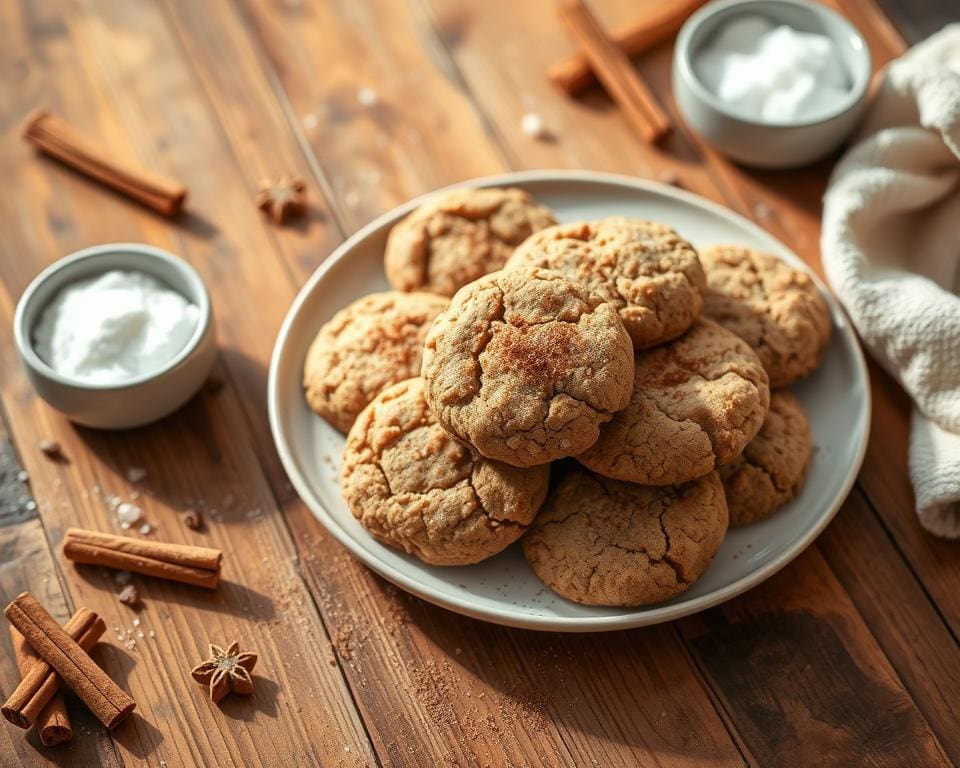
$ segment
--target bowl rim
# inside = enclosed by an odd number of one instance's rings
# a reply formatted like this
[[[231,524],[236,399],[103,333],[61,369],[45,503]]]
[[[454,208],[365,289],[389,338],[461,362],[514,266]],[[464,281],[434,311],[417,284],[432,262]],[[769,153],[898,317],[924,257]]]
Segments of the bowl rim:
[[[168,251],[151,245],[129,242],[116,242],[92,246],[72,252],[52,263],[35,276],[21,295],[15,310],[13,332],[15,344],[24,363],[41,375],[63,386],[90,392],[108,391],[115,392],[133,389],[140,385],[160,378],[179,366],[197,350],[212,325],[212,302],[206,285],[199,274],[188,262]],[[195,296],[183,296],[196,305],[200,312],[200,319],[194,332],[183,348],[159,369],[121,382],[108,384],[87,382],[57,371],[37,354],[32,338],[33,327],[28,328],[26,319],[27,311],[41,287],[57,274],[79,263],[113,253],[130,253],[165,263],[181,274],[193,290]],[[133,265],[128,269],[156,276]],[[172,286],[167,286],[172,290],[182,293]]]
[[[675,47],[675,57],[680,74],[689,88],[713,109],[729,118],[747,125],[766,128],[802,128],[826,123],[849,112],[857,106],[868,92],[872,77],[873,61],[866,39],[856,26],[845,17],[835,10],[812,0],[713,0],[694,13],[684,24],[678,34]],[[850,90],[836,106],[813,118],[794,120],[764,120],[748,116],[732,109],[710,90],[698,77],[693,66],[691,39],[705,22],[722,12],[735,7],[739,13],[749,13],[752,5],[760,9],[771,5],[792,6],[832,20],[844,29],[847,38],[856,41],[858,45],[853,46],[854,52],[861,57],[865,65],[861,71],[850,73],[853,79]]]

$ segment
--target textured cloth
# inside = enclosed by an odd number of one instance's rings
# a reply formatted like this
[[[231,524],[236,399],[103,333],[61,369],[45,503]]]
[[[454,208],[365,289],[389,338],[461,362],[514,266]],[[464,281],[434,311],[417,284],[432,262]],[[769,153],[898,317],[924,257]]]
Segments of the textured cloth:
[[[821,249],[826,276],[873,356],[909,393],[914,400],[909,465],[920,522],[930,531],[943,537],[960,538],[960,298],[957,294],[960,281],[960,24],[953,23],[888,66],[880,90],[857,139],[835,169],[826,194]]]

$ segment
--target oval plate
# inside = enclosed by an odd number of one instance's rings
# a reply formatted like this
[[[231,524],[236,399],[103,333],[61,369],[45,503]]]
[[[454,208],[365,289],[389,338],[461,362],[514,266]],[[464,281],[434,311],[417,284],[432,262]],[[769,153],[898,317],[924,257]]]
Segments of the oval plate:
[[[826,526],[849,493],[864,456],[869,429],[870,407],[866,365],[853,330],[841,308],[817,280],[830,308],[834,331],[822,365],[815,373],[792,388],[810,416],[815,448],[806,485],[799,496],[768,520],[729,532],[710,568],[689,590],[668,602],[638,609],[581,606],[554,595],[531,573],[517,544],[481,564],[464,567],[434,567],[380,544],[365,532],[343,503],[337,481],[344,437],[309,410],[302,393],[301,376],[307,349],[321,325],[343,306],[368,293],[388,289],[382,266],[384,243],[392,225],[421,202],[417,198],[376,219],[345,241],[314,273],[290,307],[275,344],[269,372],[268,403],[271,428],[282,463],[299,495],[329,532],[369,567],[398,586],[433,603],[466,615],[509,626],[556,631],[589,631],[623,629],[672,620],[714,606],[764,581],[798,555]],[[471,186],[519,186],[553,209],[561,222],[600,218],[618,214],[665,222],[698,247],[714,243],[737,243],[763,249],[816,276],[787,247],[748,220],[698,196],[659,184],[609,174],[571,171],[531,171],[468,181]]]

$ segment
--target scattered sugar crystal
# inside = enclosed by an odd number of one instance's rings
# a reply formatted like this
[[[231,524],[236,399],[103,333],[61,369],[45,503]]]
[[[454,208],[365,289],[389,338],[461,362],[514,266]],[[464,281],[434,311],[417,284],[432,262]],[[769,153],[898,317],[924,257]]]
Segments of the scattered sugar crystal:
[[[126,474],[128,481],[132,483],[138,483],[145,479],[147,474],[146,470],[142,467],[133,466],[128,468]]]
[[[149,630],[149,636],[151,639],[156,637],[155,632],[153,629]]]
[[[138,631],[137,633],[137,637],[142,639],[145,636],[143,631]]]
[[[132,626],[136,627],[140,626],[141,622],[141,621],[138,617],[134,617],[132,621]]]
[[[357,95],[358,102],[365,107],[373,107],[378,101],[378,95],[376,91],[368,87],[364,87],[358,90]]]
[[[149,523],[145,523],[140,526],[139,530],[140,534],[144,535],[148,535],[152,532],[152,527]]]
[[[24,470],[20,470],[17,475],[17,480],[21,482],[26,482],[29,478],[29,474]]]
[[[118,519],[121,524],[126,523],[130,525],[137,523],[142,518],[142,511],[137,505],[126,502],[118,503],[115,511]]]
[[[524,133],[529,136],[536,139],[544,139],[548,134],[544,120],[540,114],[533,112],[528,112],[521,117],[521,128]]]
[[[131,526],[130,523],[126,522],[121,522],[119,527],[123,530],[129,530]]]
[[[36,510],[37,506],[35,501],[31,500],[30,500],[26,502],[25,507],[28,511],[32,511]]]

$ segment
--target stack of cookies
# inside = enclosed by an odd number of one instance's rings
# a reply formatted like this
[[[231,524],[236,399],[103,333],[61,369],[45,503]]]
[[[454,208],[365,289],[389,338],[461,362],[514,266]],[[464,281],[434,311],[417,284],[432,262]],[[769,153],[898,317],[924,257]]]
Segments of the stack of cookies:
[[[387,276],[395,290],[365,297],[342,310],[320,330],[307,356],[303,382],[309,406],[347,436],[341,478],[343,495],[354,516],[377,539],[434,565],[463,565],[481,562],[522,537],[524,553],[533,570],[555,592],[578,603],[635,607],[667,600],[687,588],[705,572],[730,526],[763,520],[796,495],[804,481],[812,449],[808,421],[798,401],[783,389],[818,366],[831,333],[828,310],[811,278],[774,257],[736,246],[717,246],[698,252],[667,225],[621,217],[557,225],[551,212],[520,189],[490,189],[447,192],[430,200],[393,227],[384,253]]]

